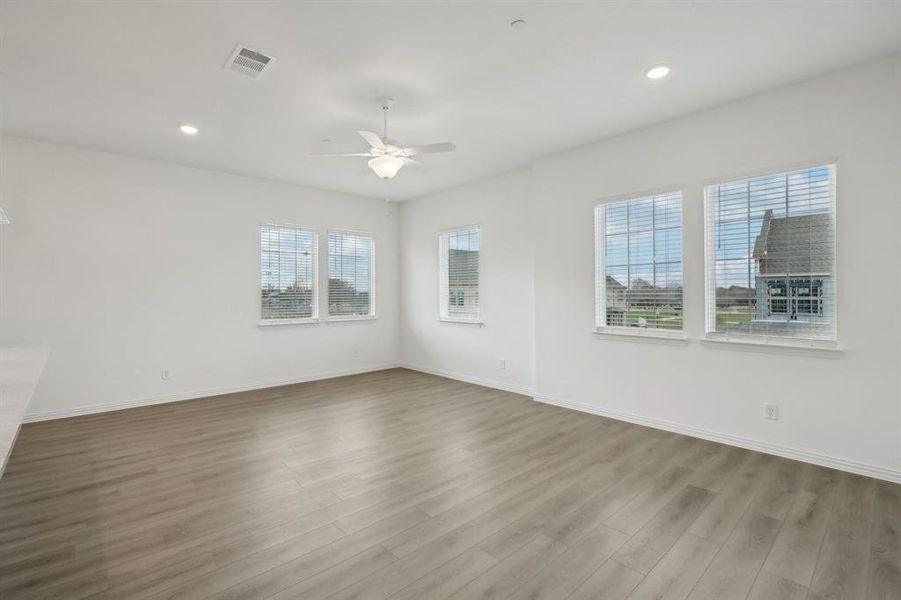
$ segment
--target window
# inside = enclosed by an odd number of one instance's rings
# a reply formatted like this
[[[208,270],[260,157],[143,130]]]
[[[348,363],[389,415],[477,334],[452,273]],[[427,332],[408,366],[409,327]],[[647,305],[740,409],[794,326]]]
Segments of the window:
[[[600,330],[611,328],[629,328],[635,333],[643,333],[637,330],[679,331],[683,328],[682,287],[682,200],[680,190],[597,205],[595,211],[596,285],[596,327]]]
[[[266,224],[260,227],[261,253],[261,318],[264,323],[314,321],[318,319],[317,278],[317,256],[318,236],[314,231],[300,227]]]
[[[785,280],[774,280],[768,282],[768,303],[769,301],[768,312],[771,314],[788,314],[787,297],[787,292]]]
[[[370,234],[350,232],[328,232],[328,317],[333,318],[357,318],[374,317],[373,290],[373,240]]]
[[[822,316],[823,312],[823,303],[822,299],[823,283],[823,279],[789,279],[792,300],[793,304],[792,309],[797,315]]]
[[[440,318],[444,320],[478,322],[480,318],[479,291],[479,273],[480,229],[476,227],[466,227],[442,233],[439,237],[440,271]]]
[[[834,164],[711,185],[705,189],[707,254],[707,332],[711,335],[814,339],[835,341],[835,275]]]

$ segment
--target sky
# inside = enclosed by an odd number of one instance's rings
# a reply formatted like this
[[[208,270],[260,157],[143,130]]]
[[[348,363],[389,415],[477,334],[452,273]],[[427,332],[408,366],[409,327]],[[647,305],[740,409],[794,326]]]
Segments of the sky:
[[[263,226],[261,230],[261,260],[262,288],[273,287],[283,288],[298,283],[303,286],[311,286],[313,274],[313,252],[316,235],[311,231],[284,227]],[[371,238],[361,235],[334,232],[328,234],[328,264],[329,278],[339,278],[345,280],[361,292],[369,291],[370,286],[371,252]]]

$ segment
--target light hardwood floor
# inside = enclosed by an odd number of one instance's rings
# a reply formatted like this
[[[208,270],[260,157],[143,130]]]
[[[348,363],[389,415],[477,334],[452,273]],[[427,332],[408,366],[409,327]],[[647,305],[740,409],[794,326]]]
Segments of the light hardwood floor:
[[[0,486],[0,598],[105,599],[406,599],[603,599],[780,600],[841,598],[852,600],[901,598],[901,486],[537,403],[522,396],[399,369],[311,383],[24,426]]]

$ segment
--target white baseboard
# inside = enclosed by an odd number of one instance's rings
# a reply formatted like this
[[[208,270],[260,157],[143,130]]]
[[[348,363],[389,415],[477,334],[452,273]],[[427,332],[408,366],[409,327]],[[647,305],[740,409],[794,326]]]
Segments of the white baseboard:
[[[406,363],[400,363],[400,367],[408,369],[473,384],[483,386],[528,396],[532,396],[532,390],[526,387],[482,378],[465,375],[451,371]]]
[[[332,371],[295,377],[252,382],[246,384],[181,392],[121,402],[54,410],[28,414],[24,417],[23,422],[28,423],[115,411],[130,408],[175,402],[233,393],[257,390],[312,381],[365,373],[400,367],[398,363],[389,363],[358,368]]]
[[[605,409],[591,405],[536,395],[535,400],[544,403],[663,430],[765,453],[897,483],[901,483],[901,471],[848,460],[823,454],[721,433],[659,419],[651,418],[624,412]]]

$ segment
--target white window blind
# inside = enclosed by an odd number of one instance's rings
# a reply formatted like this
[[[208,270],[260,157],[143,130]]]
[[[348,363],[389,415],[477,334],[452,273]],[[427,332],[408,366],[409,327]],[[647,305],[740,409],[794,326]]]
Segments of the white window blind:
[[[314,320],[318,318],[317,252],[318,236],[313,230],[300,227],[266,224],[260,227],[261,253],[261,319],[268,322]]]
[[[834,165],[826,165],[711,185],[706,188],[707,332],[715,336],[744,336],[835,340],[835,258]]]
[[[374,316],[373,237],[366,233],[332,231],[328,233],[328,317],[345,318]]]
[[[683,325],[682,234],[682,198],[679,190],[597,205],[595,209],[596,285],[596,325],[599,330],[620,327],[663,330],[681,330]]]
[[[479,322],[480,316],[479,291],[479,273],[480,229],[476,227],[467,227],[441,233],[439,237],[440,293],[440,318],[447,320]]]

